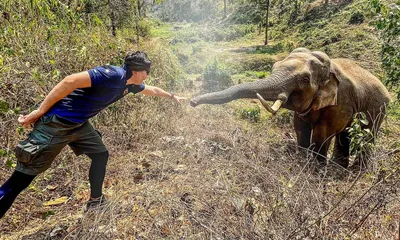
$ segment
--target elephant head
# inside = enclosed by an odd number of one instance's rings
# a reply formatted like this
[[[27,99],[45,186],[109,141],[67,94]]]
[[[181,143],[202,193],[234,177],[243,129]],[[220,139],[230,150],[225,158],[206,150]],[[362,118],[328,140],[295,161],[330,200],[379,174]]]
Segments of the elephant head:
[[[312,110],[317,110],[332,105],[336,104],[338,85],[339,83],[336,77],[331,77],[334,72],[331,67],[331,62],[328,56],[324,53],[316,51],[312,52],[305,48],[299,48],[292,51],[284,60],[276,62],[273,66],[271,75],[267,78],[253,82],[236,85],[222,91],[201,95],[196,97],[191,100],[190,104],[194,107],[201,104],[222,104],[240,98],[258,98],[266,109],[274,114],[278,111],[281,106],[295,111],[301,114],[305,114]],[[276,101],[271,108],[266,101]]]

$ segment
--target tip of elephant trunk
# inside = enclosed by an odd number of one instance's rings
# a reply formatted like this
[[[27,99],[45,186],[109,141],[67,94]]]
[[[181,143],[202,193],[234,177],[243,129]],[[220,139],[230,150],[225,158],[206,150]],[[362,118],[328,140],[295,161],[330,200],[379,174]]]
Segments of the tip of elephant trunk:
[[[192,99],[190,102],[190,106],[195,107],[199,104],[198,103],[196,100]]]
[[[280,94],[277,99],[272,106],[273,107],[269,106],[269,105],[265,99],[258,93],[256,93],[257,97],[260,101],[262,104],[266,109],[268,111],[274,115],[278,112],[281,107],[287,100],[287,95],[285,94]]]

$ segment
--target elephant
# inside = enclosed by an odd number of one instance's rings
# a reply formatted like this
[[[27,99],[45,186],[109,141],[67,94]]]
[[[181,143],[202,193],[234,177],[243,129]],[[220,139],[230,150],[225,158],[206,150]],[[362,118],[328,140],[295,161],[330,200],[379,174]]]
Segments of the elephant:
[[[294,111],[294,127],[296,134],[298,146],[303,149],[311,149],[319,163],[326,164],[328,151],[331,141],[335,137],[334,148],[331,161],[345,168],[349,167],[350,143],[348,127],[350,127],[356,113],[363,112],[367,115],[368,124],[363,127],[371,130],[374,139],[386,113],[386,107],[390,100],[389,92],[377,77],[365,69],[359,66],[352,60],[344,58],[330,59],[327,54],[319,51],[311,51],[306,48],[296,48],[284,59],[273,64],[271,75],[265,79],[239,84],[221,91],[200,95],[191,99],[190,105],[194,107],[201,104],[221,104],[242,98],[259,99],[264,107],[274,115],[282,107]],[[272,106],[268,105],[267,101],[275,101]]]

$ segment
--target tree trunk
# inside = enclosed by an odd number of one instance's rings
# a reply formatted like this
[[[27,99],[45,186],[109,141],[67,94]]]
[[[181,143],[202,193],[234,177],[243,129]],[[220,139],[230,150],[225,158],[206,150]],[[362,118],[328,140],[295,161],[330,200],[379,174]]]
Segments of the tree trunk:
[[[227,0],[224,0],[224,18],[226,18],[227,14],[226,5],[227,7]]]
[[[112,11],[111,14],[111,20],[112,34],[115,38],[116,35],[116,23],[115,14],[114,10],[110,10]]]
[[[270,4],[270,0],[267,0],[267,1],[266,5],[267,4],[266,8],[267,6],[266,12],[266,16],[265,31],[265,40],[264,45],[268,45],[268,34],[269,18],[269,12]]]
[[[325,0],[324,4],[327,5],[328,5],[329,1],[330,0]]]
[[[137,10],[138,16],[140,19],[141,15],[141,7],[140,0],[137,0]]]
[[[137,8],[135,20],[136,28],[136,42],[139,47],[139,39],[140,41],[139,36],[140,38],[139,29],[139,25],[140,11],[139,9],[140,5],[139,0],[137,1],[137,5],[136,9]]]

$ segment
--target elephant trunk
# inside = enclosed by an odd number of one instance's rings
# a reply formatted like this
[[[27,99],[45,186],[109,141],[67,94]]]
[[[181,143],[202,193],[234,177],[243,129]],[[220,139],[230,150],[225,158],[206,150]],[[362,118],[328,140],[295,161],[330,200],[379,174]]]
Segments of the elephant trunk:
[[[202,95],[196,97],[191,100],[190,104],[194,107],[201,104],[221,104],[225,103],[241,98],[250,98],[254,99],[259,98],[258,95],[265,101],[271,101],[280,100],[282,103],[275,104],[275,108],[279,108],[283,103],[285,103],[289,94],[293,89],[292,88],[290,79],[292,75],[287,71],[280,71],[274,73],[266,79],[259,80],[254,82],[239,84],[224,90],[217,92],[210,93]]]

